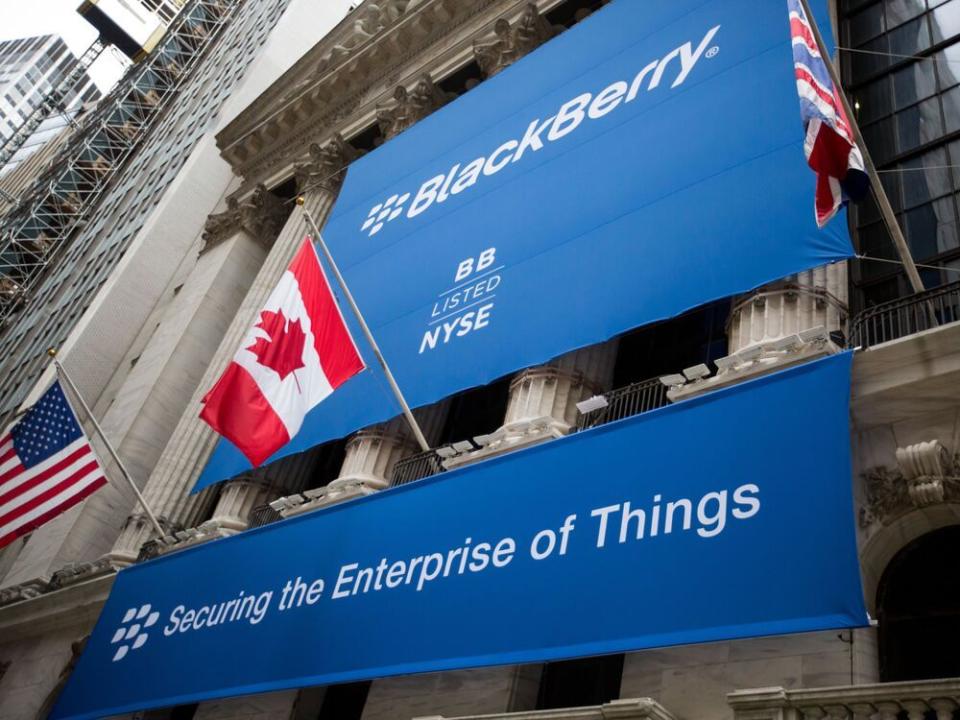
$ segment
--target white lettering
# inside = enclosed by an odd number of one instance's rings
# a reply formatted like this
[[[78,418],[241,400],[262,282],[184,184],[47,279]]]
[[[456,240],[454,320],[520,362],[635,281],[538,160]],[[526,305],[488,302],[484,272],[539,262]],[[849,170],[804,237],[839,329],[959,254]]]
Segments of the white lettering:
[[[584,108],[590,103],[593,96],[589,93],[584,93],[563,105],[558,113],[554,122],[548,134],[548,140],[554,141],[565,136],[577,128],[585,118]]]
[[[628,84],[622,80],[607,87],[596,96],[590,106],[587,113],[591,119],[599,119],[618,107],[628,90]]]

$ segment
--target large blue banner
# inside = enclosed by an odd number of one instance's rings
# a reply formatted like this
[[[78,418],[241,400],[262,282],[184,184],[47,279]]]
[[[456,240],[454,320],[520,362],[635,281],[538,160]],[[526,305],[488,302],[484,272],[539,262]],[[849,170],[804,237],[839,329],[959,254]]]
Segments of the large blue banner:
[[[852,250],[843,217],[821,232],[815,226],[813,204],[814,178],[805,161],[786,0],[671,0],[667,2],[616,1],[352,165],[324,235],[410,404],[420,406],[639,326],[811,267],[851,256]],[[400,413],[376,369],[350,381],[310,414],[298,436],[273,458],[298,452]],[[237,474],[250,467],[238,451],[223,440],[197,488]],[[826,19],[824,0],[813,3]],[[361,337],[361,352],[373,359]]]
[[[615,423],[157,559],[121,571],[90,640],[52,716],[56,718],[86,718],[232,695],[446,669],[548,660],[742,637],[858,626],[866,624],[853,524],[848,413],[850,354],[842,354]]]

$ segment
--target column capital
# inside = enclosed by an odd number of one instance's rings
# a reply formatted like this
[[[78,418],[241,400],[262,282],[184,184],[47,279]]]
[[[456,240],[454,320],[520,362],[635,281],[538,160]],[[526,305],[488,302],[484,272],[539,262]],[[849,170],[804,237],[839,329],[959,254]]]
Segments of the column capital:
[[[258,184],[251,195],[242,202],[235,197],[228,197],[226,211],[209,215],[205,224],[202,237],[204,242],[201,252],[202,254],[242,229],[250,234],[256,241],[266,246],[271,244],[282,226],[288,211],[283,201],[274,195],[262,184]]]
[[[294,169],[298,191],[302,193],[313,191],[325,191],[334,195],[338,193],[346,173],[347,166],[361,154],[346,142],[340,134],[336,134],[326,145],[314,143],[308,147],[310,161],[297,164]]]
[[[394,90],[394,99],[392,105],[378,107],[376,113],[378,122],[385,139],[391,139],[455,98],[455,94],[444,91],[434,82],[429,74],[423,74],[410,92],[402,84]]]
[[[505,18],[498,19],[493,26],[495,38],[492,42],[482,43],[474,43],[474,56],[485,77],[491,77],[518,60],[561,32],[562,28],[551,25],[547,19],[541,15],[535,3],[530,2],[525,7],[521,16],[512,24]]]

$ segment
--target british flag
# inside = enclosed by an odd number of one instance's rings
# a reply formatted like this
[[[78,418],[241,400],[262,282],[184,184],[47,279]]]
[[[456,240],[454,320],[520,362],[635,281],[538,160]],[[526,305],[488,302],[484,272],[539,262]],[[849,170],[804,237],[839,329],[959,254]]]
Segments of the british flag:
[[[869,186],[862,155],[855,142],[850,123],[824,60],[820,53],[811,25],[800,0],[788,0],[795,73],[801,108],[801,116],[806,129],[805,152],[808,164],[817,174],[815,201],[816,220],[819,227],[826,225],[849,199],[858,200],[866,194]]]

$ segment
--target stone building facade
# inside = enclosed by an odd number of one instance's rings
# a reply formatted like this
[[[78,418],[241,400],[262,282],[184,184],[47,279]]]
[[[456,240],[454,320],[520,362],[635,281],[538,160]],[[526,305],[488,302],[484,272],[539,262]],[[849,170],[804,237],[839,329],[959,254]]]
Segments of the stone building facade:
[[[308,229],[292,201],[299,195],[320,224],[328,217],[350,163],[603,8],[604,0],[365,0],[325,37],[309,36],[310,2],[294,0],[278,5],[279,17],[219,117],[190,153],[121,263],[112,272],[63,345],[63,356],[169,534],[157,538],[123,487],[107,487],[67,515],[0,553],[0,718],[40,718],[71,668],[120,567],[384,489],[427,461],[397,419],[189,495],[217,439],[196,416],[200,398],[222,371]],[[432,447],[483,437],[443,462],[450,467],[560,437],[591,421],[575,405],[594,394],[637,397],[640,411],[856,345],[852,407],[856,522],[867,604],[878,626],[865,629],[721,642],[543,664],[463,670],[226,699],[147,713],[150,718],[459,718],[486,717],[711,719],[784,717],[950,717],[960,705],[960,665],[953,650],[960,635],[960,592],[945,558],[960,548],[960,322],[960,290],[951,284],[851,316],[847,267],[842,264],[821,268],[575,352],[416,411]],[[133,296],[141,325],[106,343],[117,307]],[[254,30],[261,0],[244,5],[251,26],[237,25],[238,48]],[[667,389],[656,378],[684,370],[691,379]],[[139,288],[149,263],[163,261],[164,274]],[[960,0],[937,5],[960,12]]]

